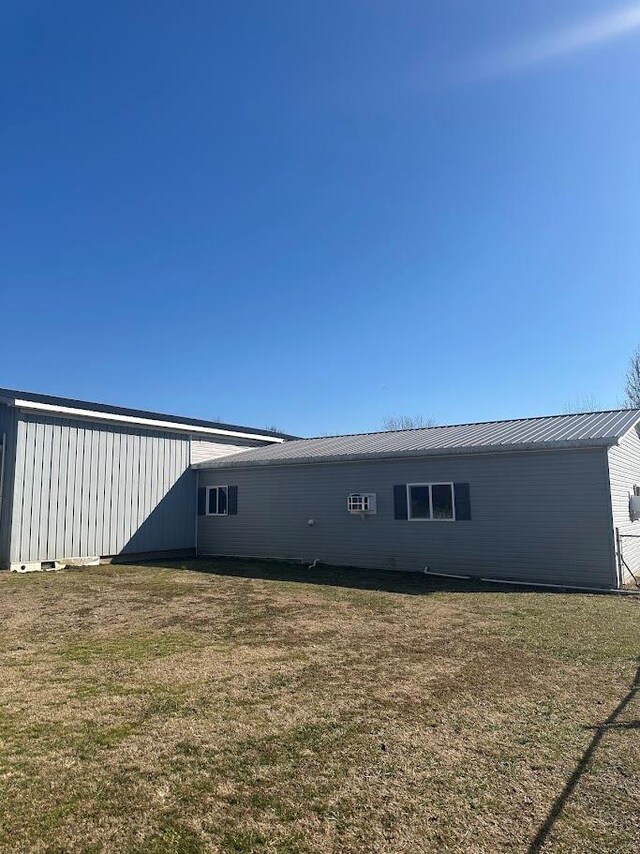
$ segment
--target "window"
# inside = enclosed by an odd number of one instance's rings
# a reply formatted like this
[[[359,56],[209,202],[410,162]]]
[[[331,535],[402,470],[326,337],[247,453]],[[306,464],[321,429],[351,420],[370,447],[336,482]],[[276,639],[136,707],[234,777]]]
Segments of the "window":
[[[368,512],[370,509],[370,499],[369,495],[357,494],[350,494],[348,497],[348,512]]]
[[[207,488],[207,510],[206,515],[227,515],[228,509],[228,486],[214,486]]]
[[[455,519],[453,483],[431,483],[427,484],[407,484],[408,518],[411,520],[444,521],[454,521]]]

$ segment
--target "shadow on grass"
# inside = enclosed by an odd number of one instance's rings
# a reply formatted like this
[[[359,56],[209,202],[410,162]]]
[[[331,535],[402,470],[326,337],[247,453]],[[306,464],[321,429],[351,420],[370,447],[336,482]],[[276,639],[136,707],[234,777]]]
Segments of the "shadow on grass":
[[[532,586],[514,586],[470,580],[446,578],[415,572],[347,567],[338,567],[321,564],[314,568],[292,562],[233,558],[203,558],[188,560],[157,560],[152,562],[154,566],[170,569],[180,569],[222,576],[329,586],[358,590],[385,592],[414,595],[426,595],[437,592],[484,593],[543,593],[552,594],[558,592],[552,589]],[[580,591],[561,591],[565,593],[576,593]]]
[[[575,790],[582,776],[587,769],[600,743],[607,732],[613,729],[627,730],[640,729],[640,719],[626,722],[618,722],[619,717],[625,709],[634,699],[640,690],[640,664],[636,671],[628,692],[610,714],[605,721],[594,727],[594,735],[564,787],[554,802],[545,820],[538,830],[528,849],[528,854],[538,854],[546,843],[555,824],[561,815],[569,799]]]

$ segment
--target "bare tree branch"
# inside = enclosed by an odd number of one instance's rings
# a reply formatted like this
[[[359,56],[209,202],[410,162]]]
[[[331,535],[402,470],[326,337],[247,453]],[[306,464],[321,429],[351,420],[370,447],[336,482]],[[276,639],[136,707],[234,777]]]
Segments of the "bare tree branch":
[[[631,408],[640,408],[640,346],[630,358],[625,380],[625,385],[626,405]]]
[[[598,404],[595,395],[590,394],[588,395],[577,396],[573,401],[568,401],[565,405],[563,411],[566,414],[588,412],[592,412],[598,410]]]
[[[436,424],[435,419],[419,414],[414,415],[407,415],[387,416],[382,423],[382,430],[393,431],[406,430],[419,428],[432,427]]]

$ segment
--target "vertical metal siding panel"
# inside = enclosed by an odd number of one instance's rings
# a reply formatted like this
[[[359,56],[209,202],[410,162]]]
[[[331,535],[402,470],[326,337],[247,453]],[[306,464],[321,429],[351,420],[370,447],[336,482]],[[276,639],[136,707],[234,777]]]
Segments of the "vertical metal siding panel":
[[[193,537],[194,518],[194,514],[187,511],[191,506],[191,498],[189,486],[189,481],[193,479],[193,473],[188,471],[188,461],[186,466],[184,465],[185,455],[185,447],[188,454],[189,452],[189,445],[182,442],[177,445],[176,454],[176,488],[179,490],[177,499],[182,507],[188,508],[186,513],[180,514],[179,518],[179,526],[177,534],[180,542],[184,544],[184,547],[195,545]],[[189,527],[191,532],[191,539],[189,540]]]
[[[43,493],[46,493],[46,487],[47,473],[45,459],[45,431],[43,425],[39,423],[35,425],[34,450],[34,478],[32,500],[31,524],[29,534],[28,560],[38,560],[40,556],[41,515],[43,500]]]
[[[92,430],[91,427],[85,424],[82,437],[82,463],[80,471],[80,521],[77,527],[78,539],[79,544],[77,553],[81,556],[89,556],[88,543],[89,519],[89,498],[90,484],[89,477],[91,462],[90,454],[91,452],[90,439]]]
[[[39,504],[38,515],[40,522],[38,529],[33,532],[33,552],[38,560],[46,559],[47,543],[49,528],[49,497],[51,493],[51,432],[46,425],[42,425],[41,434],[41,445],[42,463],[40,471],[40,485],[39,494],[34,501]]]
[[[97,501],[96,487],[97,477],[97,433],[92,425],[87,432],[86,446],[88,455],[88,463],[85,467],[84,477],[85,483],[85,503],[87,514],[85,525],[86,533],[86,555],[91,556],[97,556],[95,530],[95,525]]]
[[[15,499],[16,485],[17,420],[15,410],[5,405],[0,405],[0,431],[5,435],[6,443],[4,450],[4,480],[2,486],[2,508],[0,516],[0,567],[8,567],[11,559],[11,551],[13,508]]]
[[[117,551],[120,551],[123,543],[127,542],[127,496],[128,484],[130,477],[130,437],[128,431],[124,430],[121,436],[120,483],[119,487],[118,514],[118,518]]]
[[[133,431],[130,436],[130,442],[131,446],[127,506],[127,515],[126,536],[127,542],[130,541],[138,525],[137,494],[137,486],[139,479],[140,455],[140,440],[138,435]]]
[[[114,509],[112,521],[111,540],[111,554],[117,554],[122,540],[123,515],[126,469],[126,437],[123,431],[119,430],[114,433],[114,498],[113,505]]]
[[[167,480],[167,494],[166,531],[168,540],[175,539],[177,532],[177,520],[175,515],[175,511],[177,506],[177,496],[176,492],[178,479],[176,473],[177,440],[173,437],[170,442],[169,457],[169,464],[167,468],[168,475]]]
[[[34,489],[34,474],[35,448],[34,444],[35,426],[32,422],[27,421],[24,425],[24,451],[25,455],[24,478],[24,484],[22,500],[22,511],[20,519],[20,561],[29,561],[30,547],[29,535],[31,528],[32,521],[31,519]]]
[[[77,430],[75,477],[74,507],[71,550],[70,556],[84,556],[83,550],[84,540],[84,509],[83,505],[84,497],[84,485],[83,481],[84,473],[85,451],[85,434],[86,430],[84,422]]]
[[[112,436],[112,460],[111,475],[110,498],[110,513],[108,519],[108,537],[109,547],[108,554],[112,555],[118,553],[117,546],[118,540],[117,533],[119,506],[120,460],[120,449],[121,437],[119,432],[114,432]]]
[[[132,456],[132,437],[131,433],[128,429],[123,436],[124,452],[124,472],[123,483],[124,489],[122,503],[122,516],[120,520],[120,526],[119,543],[127,543],[131,538],[129,532],[129,523],[131,511],[131,471],[133,463]]]
[[[184,442],[183,449],[182,467],[186,474],[183,477],[185,493],[184,505],[190,510],[185,516],[184,537],[185,547],[196,547],[196,533],[195,531],[197,519],[196,496],[197,472],[189,470],[189,446]]]
[[[113,433],[110,431],[105,431],[105,459],[104,482],[103,489],[104,493],[103,502],[104,507],[101,527],[100,550],[100,555],[105,556],[111,554],[110,531],[110,522],[112,511],[112,487],[113,465]]]
[[[113,437],[111,431],[104,430],[104,448],[102,453],[104,454],[104,462],[102,486],[102,517],[98,520],[99,540],[99,552],[101,556],[109,555],[109,519],[111,512],[111,474],[113,462]]]
[[[93,524],[93,538],[95,554],[98,556],[105,554],[103,536],[104,504],[105,498],[106,449],[106,432],[103,430],[96,430],[96,451],[95,512],[95,518]]]
[[[69,438],[65,501],[64,532],[62,558],[74,556],[73,547],[73,535],[75,516],[76,474],[78,442],[79,444],[78,425],[72,421],[69,421]]]
[[[131,502],[130,533],[130,540],[139,528],[141,523],[140,502],[141,472],[142,461],[141,463],[143,440],[139,434],[134,435],[135,455],[135,462],[133,470],[133,476]]]
[[[151,551],[152,542],[149,533],[149,521],[153,508],[151,493],[151,445],[148,431],[144,436],[143,445],[141,451],[141,486],[140,490],[141,504],[141,508],[139,517],[141,525],[141,534],[139,546],[139,551]]]
[[[60,484],[59,482],[60,474],[61,452],[63,433],[63,426],[57,422],[51,425],[51,472],[48,508],[48,525],[46,549],[47,560],[56,558],[57,533],[59,510]]]
[[[166,514],[163,501],[165,494],[165,449],[163,440],[159,437],[158,442],[157,469],[158,491],[158,517],[162,540],[164,543],[165,519]]]
[[[13,504],[11,514],[9,552],[10,562],[18,562],[22,560],[21,550],[22,546],[21,537],[24,499],[25,479],[25,467],[26,455],[25,451],[26,439],[26,424],[16,416],[16,439]]]
[[[177,450],[176,471],[177,479],[180,489],[179,496],[180,506],[184,506],[187,511],[179,516],[180,521],[179,536],[179,540],[183,545],[183,547],[195,546],[193,531],[194,527],[195,512],[188,512],[191,508],[191,491],[189,487],[189,481],[193,481],[193,473],[188,471],[189,461],[189,444],[181,441],[178,445]]]
[[[162,497],[161,492],[159,479],[160,463],[160,441],[158,437],[154,436],[152,440],[153,455],[152,472],[153,494],[153,503],[155,516],[161,527],[161,510],[159,505]]]
[[[165,468],[165,526],[166,538],[165,542],[174,538],[176,530],[176,522],[174,515],[176,504],[176,494],[174,489],[177,479],[175,475],[176,440],[172,439],[169,445]]]
[[[73,546],[73,534],[75,518],[76,473],[77,459],[77,448],[79,440],[77,424],[69,420],[69,441],[67,467],[65,502],[64,531],[63,550],[60,557],[74,557]]]
[[[170,443],[165,440],[163,444],[161,459],[161,500],[160,507],[162,531],[162,538],[163,548],[166,548],[166,542],[168,541],[170,532],[168,528],[171,523],[169,510],[166,503],[170,500],[168,496],[169,489],[168,484],[170,477],[170,467],[171,463],[170,456],[171,452]]]
[[[127,479],[126,502],[125,500],[126,512],[124,542],[128,542],[131,538],[137,526],[137,512],[134,512],[133,503],[134,490],[138,475],[139,459],[139,445],[136,436],[132,430],[128,434],[128,456]]]
[[[68,423],[61,419],[59,423],[60,433],[60,449],[57,493],[56,526],[53,554],[51,559],[64,557],[67,489],[70,432]]]
[[[74,490],[73,511],[71,531],[71,539],[69,543],[68,557],[82,556],[83,491],[83,478],[85,430],[85,422],[80,422],[77,427],[74,473]]]
[[[0,403],[0,433],[4,434],[6,442],[4,450],[4,474],[2,486],[2,505],[0,519],[0,567],[7,567],[11,560],[12,524],[17,482],[16,474],[17,466],[17,435],[18,425],[16,409]]]
[[[168,519],[168,515],[166,503],[167,499],[167,484],[169,472],[169,464],[170,462],[168,454],[169,450],[168,446],[163,442],[162,452],[160,459],[160,483],[161,499],[159,507],[162,530],[162,536],[163,546],[166,541]]]
[[[132,535],[134,535],[143,523],[144,519],[141,504],[141,496],[143,492],[144,485],[143,480],[143,451],[146,439],[141,435],[137,436],[137,462],[135,487],[133,496],[134,508],[134,520],[135,524],[132,527]]]
[[[149,438],[149,451],[148,476],[150,491],[150,513],[149,524],[154,525],[158,523],[159,517],[159,511],[158,506],[160,498],[159,492],[157,475],[158,461],[158,447],[159,443],[157,437],[152,433]],[[149,548],[151,541],[151,533],[149,528],[146,532],[149,538],[147,545]]]
[[[118,519],[116,549],[117,553],[121,550],[123,542],[126,542],[127,510],[127,484],[129,476],[130,457],[129,436],[127,431],[123,430],[120,439],[120,479],[118,495]]]

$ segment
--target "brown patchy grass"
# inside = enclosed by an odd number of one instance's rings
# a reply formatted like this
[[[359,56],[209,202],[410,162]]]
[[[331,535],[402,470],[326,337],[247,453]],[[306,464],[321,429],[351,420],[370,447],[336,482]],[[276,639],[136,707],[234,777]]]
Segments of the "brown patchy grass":
[[[289,566],[227,561],[195,561],[180,565],[100,567],[24,576],[0,575],[0,852],[133,852],[137,854],[248,854],[455,852],[591,852],[619,854],[639,851],[640,700],[632,689],[638,665],[640,602],[633,598],[556,594],[442,583],[416,576],[343,570],[301,570]]]

